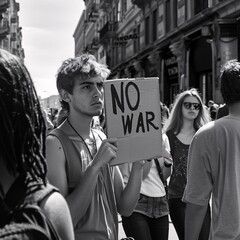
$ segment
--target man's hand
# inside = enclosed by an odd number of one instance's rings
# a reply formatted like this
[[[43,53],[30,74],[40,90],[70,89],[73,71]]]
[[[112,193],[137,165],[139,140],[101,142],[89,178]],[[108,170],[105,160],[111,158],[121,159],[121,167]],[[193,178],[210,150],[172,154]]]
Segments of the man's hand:
[[[116,158],[117,146],[117,139],[113,138],[109,139],[107,139],[103,140],[101,145],[97,153],[94,158],[94,165],[96,165],[100,168],[104,166],[112,160]]]

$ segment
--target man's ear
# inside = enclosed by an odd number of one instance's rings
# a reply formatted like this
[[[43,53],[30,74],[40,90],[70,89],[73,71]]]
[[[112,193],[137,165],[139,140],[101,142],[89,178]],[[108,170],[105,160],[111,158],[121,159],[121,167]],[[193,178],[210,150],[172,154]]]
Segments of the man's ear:
[[[61,89],[59,93],[60,96],[63,101],[67,102],[71,102],[70,94],[65,90],[63,89]]]

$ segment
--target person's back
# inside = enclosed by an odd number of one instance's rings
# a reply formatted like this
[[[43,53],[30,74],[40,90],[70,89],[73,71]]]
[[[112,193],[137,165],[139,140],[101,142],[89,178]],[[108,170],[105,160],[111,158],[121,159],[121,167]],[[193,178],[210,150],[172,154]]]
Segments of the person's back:
[[[219,240],[235,240],[240,239],[240,196],[239,192],[240,186],[240,150],[239,146],[240,142],[240,63],[235,60],[229,60],[223,67],[221,77],[221,91],[224,101],[229,106],[229,115],[207,124],[200,129],[196,134],[191,144],[189,155],[188,174],[188,180],[184,195],[183,200],[187,202],[187,206],[185,223],[186,235],[186,240],[193,240],[198,239],[200,229],[200,225],[207,207],[208,203],[212,197],[212,225],[210,239]]]
[[[236,236],[240,237],[240,221],[239,217],[240,209],[240,194],[238,194],[240,187],[240,163],[239,159],[240,153],[239,143],[240,139],[240,119],[231,116],[227,116],[213,122],[207,124],[200,129],[196,135],[198,139],[197,144],[193,141],[191,158],[198,158],[201,154],[200,152],[204,150],[205,159],[204,160],[204,164],[209,171],[211,171],[211,180],[214,184],[213,188],[209,182],[209,176],[207,172],[203,172],[201,165],[196,164],[193,166],[195,170],[194,173],[198,172],[198,177],[201,176],[202,182],[199,183],[191,193],[200,192],[204,194],[197,200],[192,200],[189,196],[188,201],[196,201],[200,204],[207,204],[210,198],[210,191],[212,191],[212,212],[213,216],[212,221],[212,239],[237,239]],[[189,178],[195,178],[191,174]]]
[[[213,215],[215,216],[212,221],[213,229],[218,229],[215,233],[211,233],[220,239],[240,239],[240,196],[239,192],[240,186],[240,150],[239,146],[240,140],[240,119],[232,116],[227,116],[220,119],[215,122],[214,133],[215,131],[215,137],[214,142],[216,142],[215,147],[215,152],[213,148],[211,157],[214,159],[216,155],[216,162],[212,166],[213,172],[212,177],[214,182],[212,207]]]

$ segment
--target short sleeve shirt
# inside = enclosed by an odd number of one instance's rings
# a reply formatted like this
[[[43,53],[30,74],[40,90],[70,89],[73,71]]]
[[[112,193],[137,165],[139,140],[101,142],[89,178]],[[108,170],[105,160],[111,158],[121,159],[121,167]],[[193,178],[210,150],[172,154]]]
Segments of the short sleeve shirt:
[[[207,205],[212,195],[212,230],[210,239],[219,240],[227,240],[240,239],[240,120],[234,117],[226,116],[216,121],[212,121],[201,128],[196,134],[191,144],[189,152],[187,184],[183,198],[184,201],[199,205]]]

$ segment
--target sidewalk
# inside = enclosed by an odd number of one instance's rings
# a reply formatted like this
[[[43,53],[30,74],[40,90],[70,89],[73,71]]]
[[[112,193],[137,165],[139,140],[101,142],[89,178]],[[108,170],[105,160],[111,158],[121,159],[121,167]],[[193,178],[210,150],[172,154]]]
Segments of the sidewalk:
[[[170,223],[169,226],[169,238],[167,239],[172,240],[178,240],[178,238],[172,223]],[[126,236],[122,227],[121,221],[121,217],[119,217],[119,239],[126,237]]]

